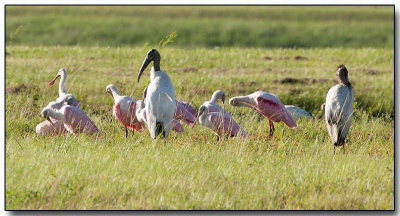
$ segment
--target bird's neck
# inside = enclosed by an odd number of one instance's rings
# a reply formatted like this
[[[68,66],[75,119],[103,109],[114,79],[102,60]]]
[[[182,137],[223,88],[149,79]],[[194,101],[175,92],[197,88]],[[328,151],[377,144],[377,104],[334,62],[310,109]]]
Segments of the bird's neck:
[[[119,92],[115,89],[111,89],[111,93],[114,99],[114,101],[118,100],[116,99],[120,97]]]
[[[59,96],[61,96],[67,93],[65,89],[65,85],[66,77],[66,75],[67,77],[66,72],[64,72],[61,74],[61,78],[59,88]]]
[[[350,89],[352,88],[352,86],[350,82],[349,81],[347,74],[346,75],[342,73],[343,74],[339,74],[338,78],[339,82],[345,85]]]
[[[155,71],[160,71],[160,59],[155,59],[153,65]]]
[[[210,102],[216,104],[216,103],[219,98],[220,97],[216,94],[213,94]]]
[[[48,108],[48,112],[49,116],[53,118],[58,120],[63,121],[64,117],[64,115],[60,112],[58,112],[52,109],[53,108]]]

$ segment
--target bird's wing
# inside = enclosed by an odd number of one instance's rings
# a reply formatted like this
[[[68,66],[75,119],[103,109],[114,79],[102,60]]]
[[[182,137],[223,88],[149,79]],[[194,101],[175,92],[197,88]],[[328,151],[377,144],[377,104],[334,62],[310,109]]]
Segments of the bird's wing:
[[[273,121],[278,122],[282,121],[289,127],[293,129],[297,127],[296,121],[294,119],[284,106],[282,102],[279,101],[276,97],[272,95],[269,95],[265,96],[264,95],[257,97],[257,103],[258,105],[256,109],[269,119]]]
[[[177,102],[177,104],[175,112],[175,119],[180,120],[182,120],[189,125],[193,125],[195,121],[195,117],[186,109],[182,103]]]

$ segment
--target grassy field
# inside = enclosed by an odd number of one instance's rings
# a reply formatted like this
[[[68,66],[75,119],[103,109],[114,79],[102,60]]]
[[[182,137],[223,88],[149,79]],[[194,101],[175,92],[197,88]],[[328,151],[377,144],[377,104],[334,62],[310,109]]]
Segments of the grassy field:
[[[171,136],[167,144],[160,141],[152,141],[147,131],[125,138],[122,126],[112,116],[112,99],[104,89],[110,83],[115,84],[121,94],[138,98],[149,81],[148,69],[138,84],[136,78],[141,63],[150,47],[33,46],[29,45],[8,45],[6,59],[6,206],[7,210],[26,209],[394,209],[394,122],[392,118],[394,111],[394,50],[384,48],[313,48],[309,49],[215,48],[175,48],[167,47],[160,50],[162,58],[161,68],[169,74],[175,87],[176,98],[188,101],[197,108],[217,89],[224,90],[228,98],[261,90],[276,94],[284,104],[294,104],[305,108],[317,117],[311,120],[298,120],[298,129],[292,130],[281,124],[277,124],[274,138],[268,138],[268,122],[252,110],[226,105],[227,109],[250,136],[244,141],[232,139],[217,142],[212,132],[205,128],[198,126],[192,130],[186,127],[184,134]],[[66,87],[79,101],[83,110],[88,114],[101,130],[101,135],[96,140],[82,135],[77,136],[43,137],[35,133],[35,126],[43,120],[39,114],[42,108],[57,97],[57,87],[50,88],[47,84],[63,66],[68,72]],[[344,62],[350,71],[350,80],[353,84],[357,103],[345,153],[333,154],[333,145],[329,139],[320,108],[330,87],[336,83],[335,72],[336,66]]]
[[[288,48],[299,47],[351,47],[355,48],[366,47],[393,48],[394,40],[394,6],[388,6],[296,6],[205,6],[201,7],[179,6],[116,6],[110,7],[92,6],[7,6],[5,11],[6,17],[6,42],[16,45],[63,45],[100,46],[122,46],[130,45],[141,46],[146,42],[153,46],[159,42],[160,38],[176,31],[180,39],[175,41],[174,46],[195,48],[200,47],[229,46],[252,47],[284,47]],[[19,26],[23,26],[17,38],[11,40],[11,35]]]

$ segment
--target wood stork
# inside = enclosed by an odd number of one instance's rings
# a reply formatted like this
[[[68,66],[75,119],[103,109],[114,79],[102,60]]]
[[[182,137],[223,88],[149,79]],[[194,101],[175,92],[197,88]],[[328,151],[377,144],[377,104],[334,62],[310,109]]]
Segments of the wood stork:
[[[351,125],[354,105],[354,95],[353,88],[348,78],[348,72],[347,68],[343,65],[339,65],[337,68],[336,75],[340,83],[329,89],[326,99],[325,106],[325,120],[329,134],[334,145],[334,153],[336,146],[341,146],[345,147],[345,139]]]
[[[136,102],[136,116],[139,122],[141,122],[147,124],[146,111],[146,110],[144,102],[145,101],[139,100],[137,101]],[[184,131],[184,129],[182,125],[175,119],[173,119],[172,123],[173,125],[172,130],[173,130],[179,134],[183,133]]]
[[[147,121],[150,134],[152,139],[156,139],[157,136],[161,134],[163,135],[166,142],[171,131],[173,125],[174,113],[176,108],[175,93],[173,85],[168,75],[160,69],[160,62],[161,58],[159,52],[155,49],[153,49],[148,52],[146,57],[143,63],[138,75],[137,79],[138,83],[143,72],[149,64],[150,62],[154,62],[150,72],[150,83],[147,88],[147,95],[145,101]]]
[[[62,68],[62,69],[59,70],[55,78],[48,83],[49,86],[53,86],[56,80],[60,77],[61,77],[60,83],[59,86],[59,98],[57,98],[56,102],[60,102],[62,101],[64,97],[71,97],[73,101],[74,100],[73,104],[71,104],[72,106],[77,107],[79,108],[79,104],[72,94],[67,93],[66,89],[65,88],[65,83],[67,75],[67,74],[66,70]]]
[[[247,136],[246,132],[234,121],[234,119],[227,116],[220,112],[209,112],[209,108],[205,105],[201,105],[203,106],[200,106],[198,116],[196,120],[198,119],[200,124],[202,126],[210,128],[217,136],[217,140],[218,140],[224,136],[233,137],[238,137],[246,138]]]
[[[242,96],[234,97],[229,100],[229,104],[233,106],[242,106],[251,108],[257,111],[269,120],[270,132],[269,131],[270,136],[273,136],[274,128],[273,122],[279,122],[283,121],[289,128],[294,129],[297,127],[296,122],[292,116],[279,99],[275,95],[265,92],[261,91],[257,91],[247,96]]]
[[[295,120],[301,118],[312,118],[311,114],[305,110],[299,107],[292,105],[285,105],[285,107],[288,111],[293,117]]]
[[[97,127],[91,119],[80,109],[76,107],[68,105],[64,105],[61,109],[57,111],[49,107],[44,108],[41,113],[42,117],[46,118],[55,128],[55,126],[50,117],[56,119],[61,122],[62,122],[67,131],[73,134],[85,133],[90,136],[98,133],[99,131]]]
[[[133,99],[127,96],[121,96],[118,91],[116,87],[112,84],[110,84],[106,87],[106,91],[112,96],[114,101],[113,112],[114,117],[125,127],[125,132],[126,138],[128,135],[128,129],[132,131],[133,135],[135,131],[142,131],[144,127],[144,123],[142,123],[137,120],[135,112],[136,112],[136,101]]]

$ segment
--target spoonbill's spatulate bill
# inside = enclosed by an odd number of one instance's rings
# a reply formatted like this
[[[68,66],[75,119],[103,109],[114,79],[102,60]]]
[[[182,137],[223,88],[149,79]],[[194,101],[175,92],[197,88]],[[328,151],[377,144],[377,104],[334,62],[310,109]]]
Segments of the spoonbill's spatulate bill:
[[[326,98],[325,107],[325,120],[329,134],[334,145],[334,152],[336,146],[343,146],[343,150],[344,148],[346,135],[348,134],[351,125],[354,105],[354,97],[353,88],[348,78],[348,72],[347,68],[343,65],[339,65],[337,69],[336,75],[340,83],[334,86],[329,90]]]
[[[207,106],[203,105],[199,108],[198,118],[200,125],[210,128],[217,136],[218,140],[223,137],[225,136],[230,137],[240,137],[245,138],[248,136],[247,135],[243,129],[231,118],[224,114],[220,112],[209,112],[209,110]]]
[[[273,122],[283,122],[290,128],[294,130],[297,126],[296,122],[292,116],[288,111],[283,104],[275,95],[265,92],[261,91],[257,91],[247,96],[241,96],[230,98],[229,103],[233,106],[242,106],[251,108],[256,110],[266,118],[269,120],[270,132],[270,136],[273,136],[274,128]]]
[[[125,126],[125,132],[126,138],[128,135],[128,129],[132,131],[132,132],[137,131],[141,131],[145,128],[144,123],[138,121],[136,117],[136,101],[133,99],[127,96],[120,96],[118,91],[116,87],[112,84],[111,84],[106,87],[106,91],[113,97],[114,103],[113,110],[113,114],[118,121],[123,125]]]
[[[97,127],[91,119],[79,108],[68,105],[64,105],[60,110],[56,111],[49,107],[44,108],[40,114],[45,118],[52,124],[53,123],[50,118],[51,117],[59,121],[63,122],[64,127],[71,133],[74,134],[85,133],[90,136],[98,133],[99,131]]]
[[[155,49],[153,49],[148,52],[146,57],[140,70],[138,76],[138,83],[143,72],[149,64],[153,61],[154,63],[151,69],[150,74],[150,83],[147,88],[147,94],[145,100],[146,112],[148,128],[152,139],[156,139],[156,137],[162,133],[166,142],[167,140],[172,128],[175,110],[176,108],[175,93],[173,85],[168,75],[160,69],[160,62],[161,58],[159,52]]]
[[[73,96],[72,94],[68,94],[65,88],[65,84],[67,75],[67,73],[65,69],[60,69],[57,74],[55,78],[49,82],[48,86],[53,86],[56,80],[60,77],[61,77],[60,83],[59,86],[59,99],[58,97],[56,101],[59,102],[64,99],[62,98],[64,97],[70,97],[74,100],[72,104],[71,105],[79,108],[79,104]]]

